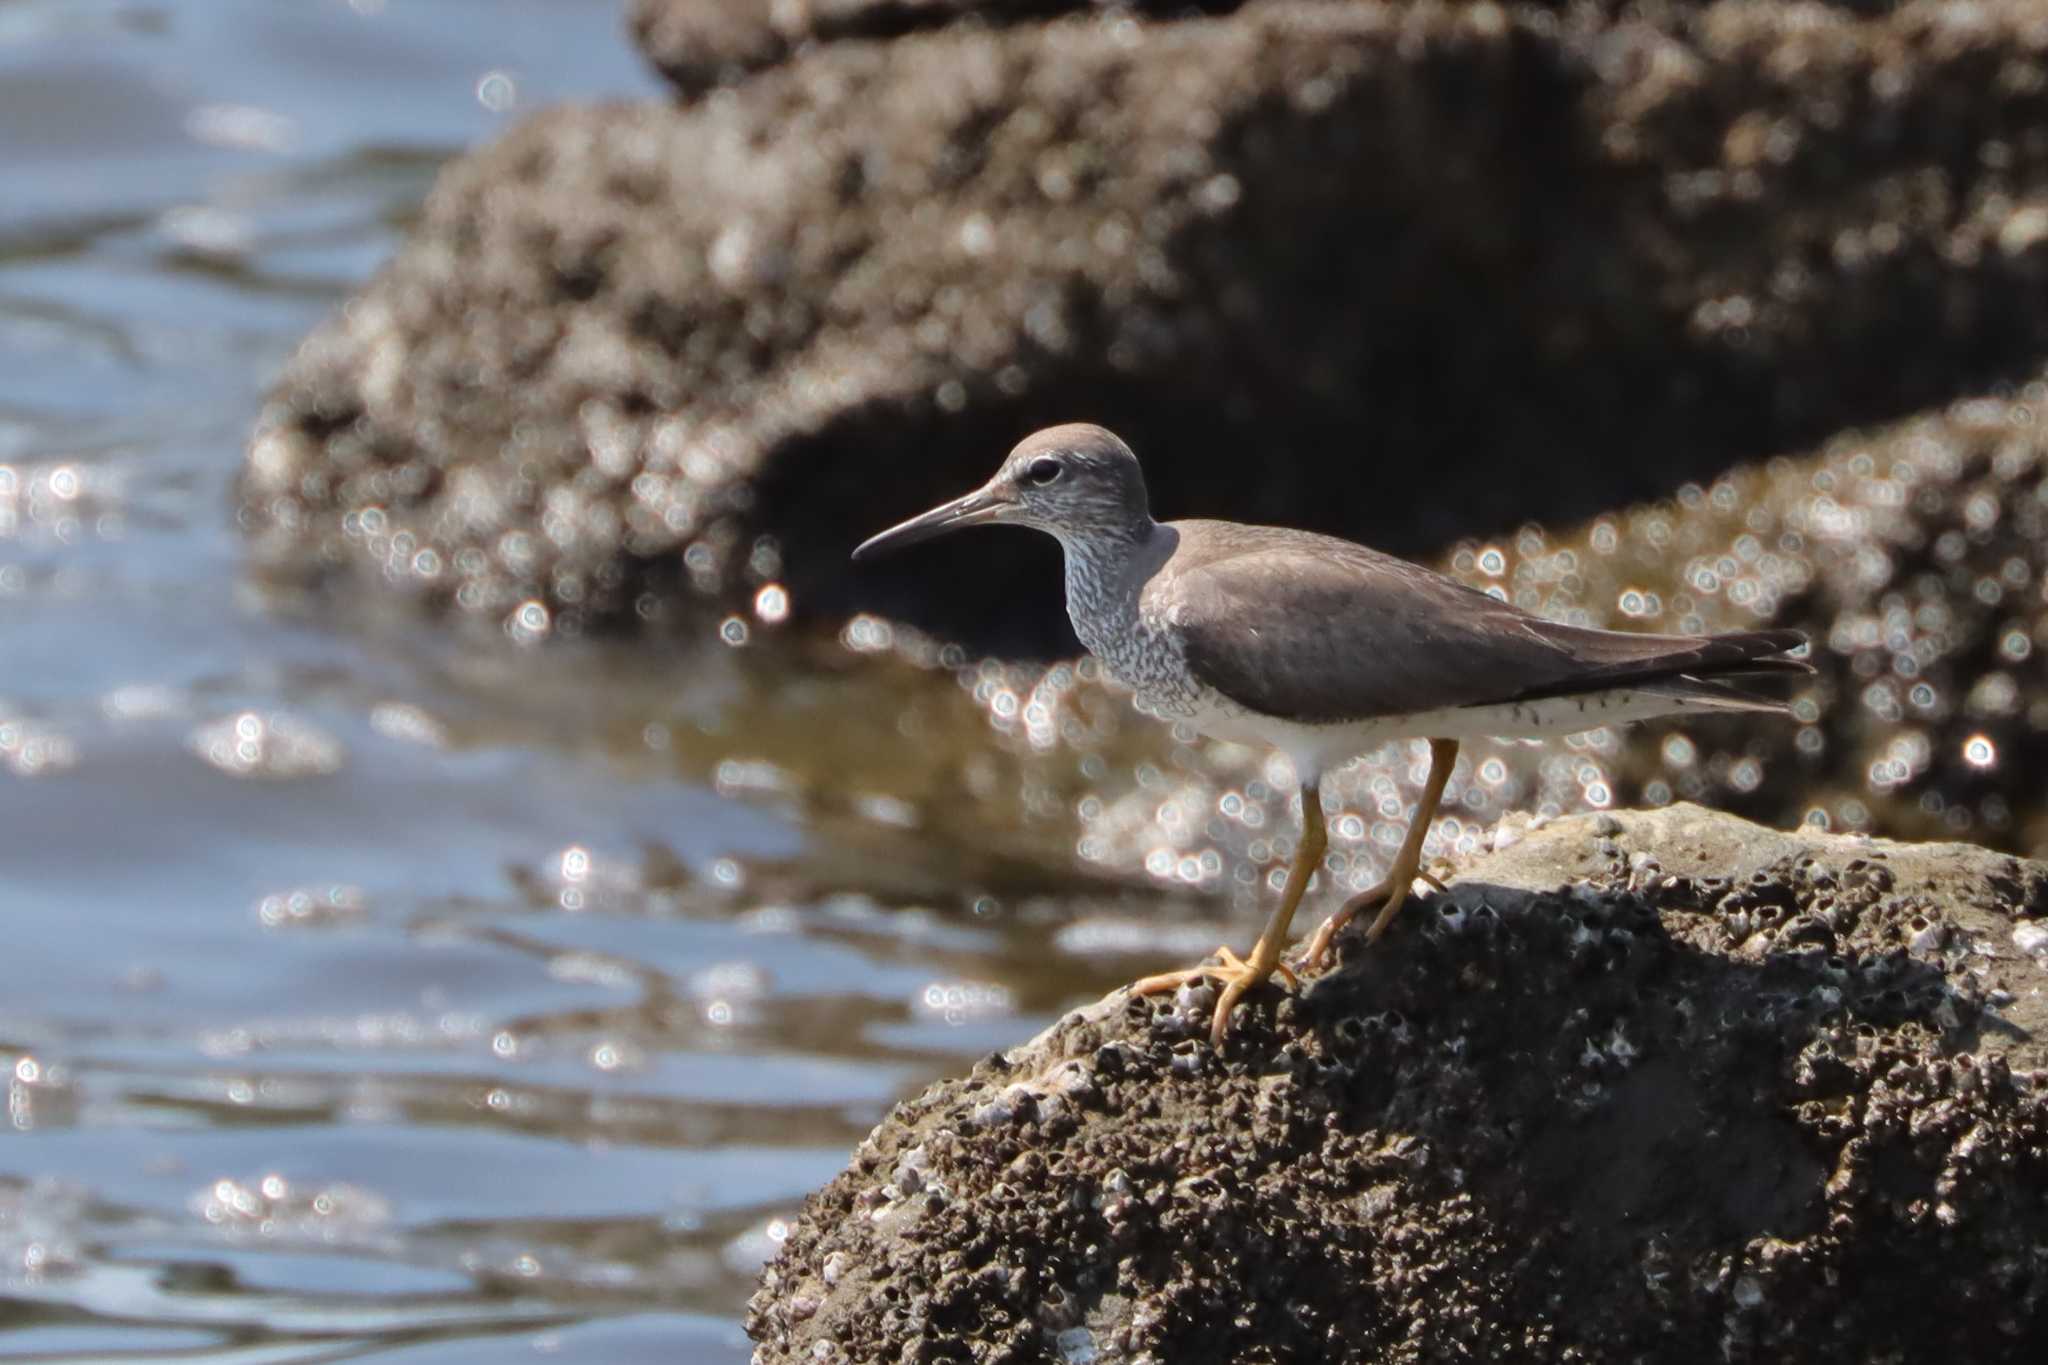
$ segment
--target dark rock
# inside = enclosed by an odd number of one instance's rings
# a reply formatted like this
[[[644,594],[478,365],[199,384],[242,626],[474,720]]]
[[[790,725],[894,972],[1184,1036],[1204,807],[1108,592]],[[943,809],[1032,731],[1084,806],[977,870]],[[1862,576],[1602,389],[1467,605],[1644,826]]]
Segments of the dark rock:
[[[1004,26],[1089,11],[1104,15],[1138,13],[1168,17],[1238,9],[1244,0],[1005,0],[807,0],[800,4],[762,0],[727,0],[715,5],[696,0],[633,0],[627,23],[636,44],[684,97],[697,96],[790,59],[805,48],[825,43],[884,39],[937,30],[965,21],[988,26]]]
[[[1695,807],[1616,814],[1615,854],[1598,853],[1589,817],[1508,834],[1442,896],[1411,906],[1396,932],[1291,998],[1266,988],[1241,1010],[1221,1055],[1162,1024],[1173,1006],[1110,996],[975,1072],[904,1104],[862,1144],[847,1172],[810,1200],[750,1307],[758,1361],[1409,1361],[1435,1359],[1732,1361],[2031,1358],[2048,1337],[2048,1138],[2048,867],[1969,848],[1773,832]],[[919,1172],[923,1195],[867,1197],[907,1165]]]
[[[686,105],[553,110],[447,171],[403,255],[299,352],[263,418],[240,489],[244,519],[285,570],[363,569],[496,619],[527,603],[525,631],[664,615],[693,587],[731,603],[774,579],[803,612],[911,611],[948,634],[1051,650],[1066,645],[1048,544],[985,536],[852,576],[843,552],[866,532],[984,476],[999,451],[1037,422],[1088,416],[1123,428],[1147,456],[1163,514],[1203,510],[1335,530],[1409,553],[1528,518],[1566,520],[2037,368],[2047,348],[2047,33],[2033,4],[1907,5],[1874,14],[1811,5],[1375,5],[1286,0],[1203,9],[847,0],[813,5],[640,5],[636,29],[690,92],[733,80]]]

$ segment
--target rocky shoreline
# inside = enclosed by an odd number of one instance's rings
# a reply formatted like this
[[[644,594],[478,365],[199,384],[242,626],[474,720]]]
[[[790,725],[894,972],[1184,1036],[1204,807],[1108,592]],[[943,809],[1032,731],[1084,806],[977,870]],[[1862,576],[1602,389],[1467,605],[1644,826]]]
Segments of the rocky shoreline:
[[[1685,805],[1514,826],[1374,951],[1356,950],[1298,996],[1260,992],[1219,1054],[1206,1043],[1204,998],[1133,1002],[1118,993],[899,1107],[807,1205],[751,1306],[758,1361],[1153,1362],[1511,1360],[1630,1361],[2027,1359],[2048,1334],[2048,867],[1977,849],[1775,831]]]

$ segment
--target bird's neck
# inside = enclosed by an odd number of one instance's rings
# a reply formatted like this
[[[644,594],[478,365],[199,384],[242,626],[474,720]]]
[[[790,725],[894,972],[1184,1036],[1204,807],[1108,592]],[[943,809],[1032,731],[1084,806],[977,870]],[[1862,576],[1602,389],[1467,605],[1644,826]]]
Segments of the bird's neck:
[[[1064,551],[1066,603],[1071,622],[1084,645],[1107,662],[1108,646],[1134,628],[1140,589],[1172,548],[1164,544],[1172,533],[1148,517],[1141,524],[1056,533]]]

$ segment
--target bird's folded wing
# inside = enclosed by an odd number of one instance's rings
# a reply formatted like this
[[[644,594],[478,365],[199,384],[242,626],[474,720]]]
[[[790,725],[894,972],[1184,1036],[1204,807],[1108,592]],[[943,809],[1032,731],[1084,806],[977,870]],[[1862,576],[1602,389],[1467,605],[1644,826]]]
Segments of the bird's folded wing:
[[[1775,631],[1702,638],[1596,630],[1544,620],[1420,566],[1341,540],[1294,535],[1279,544],[1257,536],[1240,545],[1216,536],[1213,551],[1163,570],[1143,591],[1141,612],[1177,630],[1193,677],[1239,704],[1261,713],[1312,723],[1349,721],[1584,691],[1678,676],[1723,673],[1804,643],[1796,632]]]

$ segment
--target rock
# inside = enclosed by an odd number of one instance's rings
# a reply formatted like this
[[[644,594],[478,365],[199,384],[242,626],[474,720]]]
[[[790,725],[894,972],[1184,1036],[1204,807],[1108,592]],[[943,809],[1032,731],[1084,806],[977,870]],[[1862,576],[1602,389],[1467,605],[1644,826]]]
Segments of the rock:
[[[1119,426],[1147,453],[1162,512],[1208,509],[1338,531],[1409,554],[1531,518],[1567,522],[1754,458],[2033,372],[2048,349],[2048,314],[2035,306],[2048,264],[2048,84],[2040,76],[2048,35],[2033,4],[1586,6],[1315,3],[1102,6],[1019,0],[848,0],[720,5],[642,0],[634,26],[689,100],[548,111],[445,172],[403,253],[294,357],[254,435],[238,496],[263,558],[287,574],[363,572],[533,635],[672,615],[693,588],[730,608],[774,582],[777,608],[830,617],[860,606],[913,615],[951,637],[1024,649],[1069,648],[1046,543],[982,538],[852,576],[843,554],[862,534],[981,478],[1011,440],[1043,420],[1089,417]]]
[[[826,43],[881,40],[940,29],[964,20],[995,25],[1016,24],[1090,9],[1103,14],[1191,14],[1201,9],[1223,11],[1236,8],[1241,0],[1196,5],[1184,0],[808,0],[801,4],[763,0],[730,0],[711,6],[696,0],[633,0],[627,21],[635,43],[683,96],[694,97],[790,59],[802,49]]]
[[[2048,955],[2024,948],[2048,922],[2048,867],[1968,847],[1772,831],[1693,806],[1614,813],[1613,852],[1598,853],[1591,816],[1535,824],[1463,869],[1448,894],[1411,906],[1395,933],[1292,996],[1267,988],[1240,1012],[1222,1054],[1179,1029],[1172,1003],[1111,997],[900,1107],[859,1148],[846,1172],[810,1200],[750,1306],[757,1361],[1411,1361],[1446,1358],[1629,1361],[2020,1359],[2039,1349],[2048,1326]],[[907,1163],[919,1171],[920,1194],[889,1184]]]

